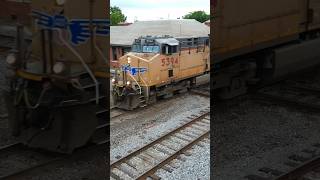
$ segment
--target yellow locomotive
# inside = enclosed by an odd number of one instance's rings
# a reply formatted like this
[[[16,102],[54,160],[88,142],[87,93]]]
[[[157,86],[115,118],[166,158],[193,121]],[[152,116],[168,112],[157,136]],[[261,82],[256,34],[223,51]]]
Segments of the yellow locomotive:
[[[153,103],[160,97],[166,98],[172,96],[174,93],[184,91],[191,87],[195,83],[196,77],[208,73],[210,68],[209,45],[209,37],[180,38],[176,38],[168,36],[157,37],[155,36],[147,36],[136,39],[133,43],[131,52],[128,53],[119,59],[119,63],[121,68],[117,70],[115,77],[112,79],[113,85],[112,91],[113,95],[113,99],[115,106],[124,109],[131,110],[138,107],[144,106],[148,104]]]
[[[65,0],[32,0],[32,45],[25,44],[23,31],[24,27],[17,26],[17,45],[6,58],[9,69],[9,77],[10,91],[6,97],[6,101],[9,113],[9,122],[13,135],[20,137],[25,144],[31,147],[66,153],[70,153],[76,148],[84,145],[91,141],[99,142],[101,137],[107,138],[107,97],[108,57],[107,45],[109,40],[109,23],[107,9],[107,1]]]
[[[212,89],[216,98],[229,99],[246,93],[249,88],[278,81],[286,77],[299,71],[306,70],[320,64],[320,1],[318,0],[263,0],[265,1],[247,0],[242,1],[236,0],[216,0],[212,1],[212,17],[214,17],[211,29],[214,33],[214,42],[212,46],[212,77],[211,79]]]

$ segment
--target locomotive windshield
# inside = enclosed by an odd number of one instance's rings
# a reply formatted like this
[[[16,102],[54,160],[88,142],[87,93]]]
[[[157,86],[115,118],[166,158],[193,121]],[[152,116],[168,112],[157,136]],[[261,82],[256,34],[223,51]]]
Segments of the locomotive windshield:
[[[143,52],[146,53],[158,53],[160,48],[158,47],[160,46],[143,46]]]
[[[138,44],[134,44],[132,47],[132,51],[135,52],[141,52],[142,50],[141,49],[141,45]]]
[[[146,45],[142,46],[138,44],[134,44],[132,47],[132,51],[134,52],[141,53],[159,53],[160,49],[160,47],[156,45]]]

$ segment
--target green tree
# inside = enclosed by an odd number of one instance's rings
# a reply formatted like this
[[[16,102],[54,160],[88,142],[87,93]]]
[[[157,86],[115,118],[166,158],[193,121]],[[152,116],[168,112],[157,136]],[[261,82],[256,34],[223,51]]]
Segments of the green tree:
[[[208,20],[210,19],[210,15],[203,11],[192,11],[194,12],[189,12],[187,15],[183,16],[183,19],[194,19],[202,23],[203,23]]]
[[[112,6],[114,7],[110,7],[110,11],[111,23],[112,26],[117,25],[122,22],[125,22],[127,18],[122,12],[120,8],[116,6]]]

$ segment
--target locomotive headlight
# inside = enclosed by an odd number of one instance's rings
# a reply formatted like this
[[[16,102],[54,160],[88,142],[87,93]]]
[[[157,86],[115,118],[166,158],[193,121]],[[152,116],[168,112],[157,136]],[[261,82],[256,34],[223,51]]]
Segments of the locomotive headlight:
[[[126,84],[129,85],[132,83],[129,81],[128,80]]]
[[[60,6],[65,4],[66,0],[56,0],[57,5],[59,5]]]
[[[112,78],[112,83],[115,83],[116,80],[114,79],[116,78]]]
[[[128,56],[127,59],[128,64],[132,63],[131,62],[131,57]]]
[[[12,53],[10,53],[6,58],[6,60],[7,64],[11,65],[15,65],[15,64],[17,61],[16,54]]]
[[[53,69],[54,73],[59,74],[63,73],[66,69],[66,68],[65,64],[61,62],[57,62],[53,67]]]

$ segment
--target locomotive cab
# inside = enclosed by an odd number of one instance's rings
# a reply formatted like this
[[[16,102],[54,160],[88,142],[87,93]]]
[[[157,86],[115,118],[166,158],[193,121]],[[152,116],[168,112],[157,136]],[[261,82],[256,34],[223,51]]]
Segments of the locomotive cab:
[[[134,40],[131,51],[119,59],[120,68],[118,69],[112,85],[113,102],[115,106],[124,109],[131,110],[138,107],[143,107],[149,104],[156,102],[157,98],[167,98],[178,92],[184,92],[195,83],[195,77],[203,74],[209,71],[208,65],[209,61],[209,56],[208,37],[186,38],[176,38],[169,36],[164,36],[160,37],[156,36],[146,36]]]

